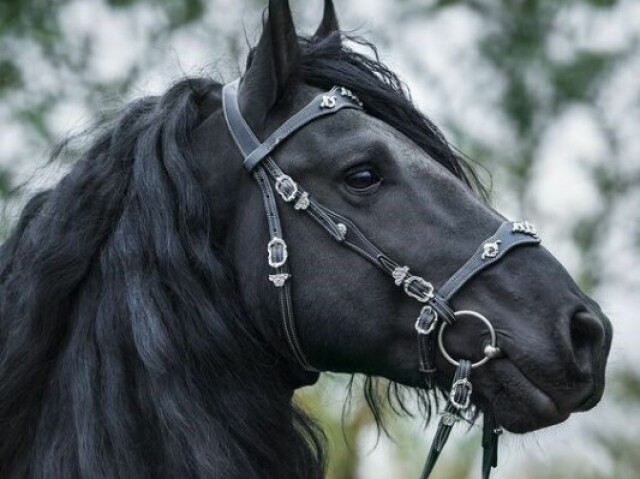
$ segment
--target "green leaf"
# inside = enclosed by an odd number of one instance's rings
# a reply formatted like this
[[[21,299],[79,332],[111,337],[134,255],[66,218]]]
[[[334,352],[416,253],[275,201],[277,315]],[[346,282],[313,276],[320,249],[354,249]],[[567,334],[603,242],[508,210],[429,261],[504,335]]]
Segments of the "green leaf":
[[[556,99],[560,102],[587,101],[595,95],[597,87],[601,84],[603,80],[611,70],[615,62],[619,58],[618,54],[585,51],[578,54],[574,60],[569,63],[557,66],[552,72],[552,80],[555,90]]]
[[[205,11],[203,0],[185,0],[181,1],[167,1],[166,7],[171,27],[176,28],[192,23],[200,19],[203,15]]]
[[[603,8],[610,8],[615,6],[619,4],[619,0],[586,0],[586,2],[596,7]]]
[[[8,196],[12,188],[12,175],[10,171],[4,168],[0,169],[0,195],[4,200]]]
[[[139,0],[107,0],[107,4],[112,7],[115,8],[119,8],[128,7],[134,4],[139,2]]]
[[[9,60],[0,60],[0,95],[6,92],[6,90],[14,89],[20,87],[23,83],[22,75],[18,67],[14,63]]]

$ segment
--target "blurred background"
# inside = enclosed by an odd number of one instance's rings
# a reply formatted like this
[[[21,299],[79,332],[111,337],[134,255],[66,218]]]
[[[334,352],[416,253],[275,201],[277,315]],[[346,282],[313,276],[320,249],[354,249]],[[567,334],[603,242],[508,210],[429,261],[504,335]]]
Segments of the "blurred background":
[[[640,208],[640,0],[335,0],[342,27],[375,41],[383,58],[411,88],[414,100],[464,153],[492,172],[493,203],[510,217],[535,220],[547,247],[557,255],[584,288],[596,297],[613,322],[615,331],[605,399],[593,412],[572,416],[567,423],[530,435],[504,437],[496,478],[640,478]],[[11,189],[33,176],[50,182],[57,176],[42,169],[55,144],[105,118],[136,97],[163,92],[171,83],[186,76],[210,76],[226,82],[240,73],[249,44],[257,41],[264,0],[0,0],[0,197],[7,213],[0,224],[0,236],[5,237],[14,220],[20,200],[11,195]],[[299,392],[297,400],[324,424],[331,441],[329,479],[389,479],[418,477],[431,436],[419,419],[387,417],[392,438],[377,435],[375,425],[357,387],[349,413],[341,417],[348,378],[325,374],[318,385]],[[435,479],[479,478],[479,430],[459,427],[436,472]],[[291,0],[299,29],[312,33],[321,17],[322,0]],[[60,170],[75,156],[72,147],[62,156]]]

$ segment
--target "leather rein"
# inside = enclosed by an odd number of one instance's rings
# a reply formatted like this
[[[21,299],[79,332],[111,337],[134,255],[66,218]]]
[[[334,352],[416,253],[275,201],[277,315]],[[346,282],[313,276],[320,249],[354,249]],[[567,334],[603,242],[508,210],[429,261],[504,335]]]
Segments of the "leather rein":
[[[346,109],[365,110],[362,102],[348,88],[336,87],[317,96],[301,110],[286,121],[263,142],[259,141],[243,117],[238,102],[238,88],[240,79],[223,87],[223,111],[229,131],[244,158],[243,166],[253,177],[261,189],[269,230],[267,257],[271,272],[268,279],[278,291],[284,335],[295,359],[305,370],[317,372],[303,351],[296,332],[291,295],[291,275],[287,260],[288,254],[274,190],[283,202],[290,205],[301,214],[307,214],[338,243],[357,253],[385,273],[410,297],[422,305],[414,326],[417,334],[419,357],[419,368],[429,389],[435,386],[435,359],[438,348],[444,358],[456,368],[454,378],[421,479],[429,477],[454,425],[460,420],[470,418],[472,389],[471,372],[501,354],[494,329],[490,321],[478,312],[467,310],[454,311],[449,301],[467,282],[481,271],[501,260],[513,248],[524,245],[538,245],[540,241],[535,227],[527,221],[504,222],[492,236],[483,242],[470,258],[436,291],[432,283],[412,273],[408,267],[396,262],[374,245],[351,220],[327,208],[318,202],[275,163],[271,155],[286,139],[311,122]],[[443,336],[446,328],[454,325],[458,318],[470,318],[480,320],[490,332],[490,342],[483,348],[483,358],[474,363],[466,359],[454,360],[444,346]],[[483,439],[483,478],[488,479],[492,467],[497,467],[497,453],[498,439],[502,431],[491,411],[484,412]]]

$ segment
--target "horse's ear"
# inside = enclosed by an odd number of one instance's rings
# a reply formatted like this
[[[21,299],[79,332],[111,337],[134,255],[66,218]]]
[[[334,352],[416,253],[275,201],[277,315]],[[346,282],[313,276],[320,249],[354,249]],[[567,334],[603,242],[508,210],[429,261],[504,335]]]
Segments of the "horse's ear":
[[[260,130],[269,112],[279,100],[285,91],[297,67],[300,54],[300,48],[288,0],[270,0],[267,17],[262,35],[258,44],[251,53],[246,72],[240,88],[240,104],[243,114],[253,129]]]
[[[339,24],[333,2],[332,0],[325,0],[324,4],[324,8],[323,17],[321,22],[314,36],[318,38],[324,38],[330,35],[330,34],[339,30]]]

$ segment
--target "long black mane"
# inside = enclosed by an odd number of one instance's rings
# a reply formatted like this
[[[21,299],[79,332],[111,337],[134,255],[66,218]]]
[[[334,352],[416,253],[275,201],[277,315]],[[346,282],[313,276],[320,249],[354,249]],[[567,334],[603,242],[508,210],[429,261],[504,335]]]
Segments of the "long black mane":
[[[204,119],[203,103],[220,92],[221,85],[211,79],[184,79],[161,96],[144,98],[127,106],[112,123],[101,128],[89,149],[57,185],[34,196],[27,204],[12,234],[0,249],[0,477],[208,478],[323,477],[322,433],[291,402],[292,389],[278,367],[282,357],[261,334],[239,299],[232,269],[212,233],[221,226],[210,223],[211,199],[206,196],[200,180],[207,174],[190,155],[191,135]],[[469,185],[478,186],[472,174],[432,124],[412,104],[400,80],[377,59],[348,50],[337,33],[323,39],[303,38],[298,80],[325,89],[338,83],[354,91],[364,102],[368,112],[401,131]]]

